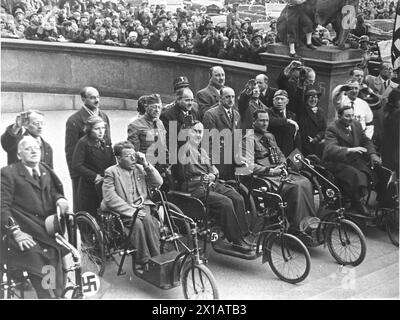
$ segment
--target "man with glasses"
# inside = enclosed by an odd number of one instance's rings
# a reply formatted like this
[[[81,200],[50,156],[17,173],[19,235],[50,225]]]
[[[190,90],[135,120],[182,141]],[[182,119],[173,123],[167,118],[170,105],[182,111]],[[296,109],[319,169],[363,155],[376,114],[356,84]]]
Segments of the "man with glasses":
[[[142,196],[144,197],[144,207],[139,212],[138,217],[135,223],[131,241],[132,245],[138,250],[136,254],[136,269],[141,269],[145,268],[151,256],[152,257],[160,254],[158,221],[151,215],[151,207],[155,205],[150,199],[148,192],[148,187],[160,187],[163,182],[162,178],[158,172],[147,160],[144,154],[140,152],[136,152],[134,147],[130,141],[123,141],[114,145],[114,151],[118,164],[110,167],[105,171],[104,180],[102,188],[103,194],[103,200],[101,205],[101,209],[114,211],[120,214],[122,218],[133,216],[135,209],[132,205],[133,201]]]
[[[42,137],[42,133],[44,126],[44,114],[36,110],[29,110],[29,111],[18,114],[14,124],[9,125],[1,137],[1,144],[3,148],[7,153],[7,163],[10,164],[17,162],[19,160],[17,155],[18,151],[18,144],[24,136],[30,136],[36,139],[40,147],[41,154],[40,161],[46,163],[51,168],[53,168],[53,152],[52,148]]]
[[[38,298],[52,298],[51,291],[43,286],[43,278],[48,273],[43,271],[43,266],[52,266],[55,273],[55,283],[50,283],[50,289],[55,289],[55,295],[60,297],[64,280],[61,257],[69,253],[46,232],[45,225],[46,218],[56,213],[58,207],[62,215],[68,211],[68,202],[64,197],[62,183],[53,171],[45,164],[40,162],[41,154],[41,148],[37,139],[30,135],[25,135],[17,145],[19,161],[1,169],[1,231],[8,235],[9,250],[7,254],[7,265],[15,270],[26,271],[37,294]]]

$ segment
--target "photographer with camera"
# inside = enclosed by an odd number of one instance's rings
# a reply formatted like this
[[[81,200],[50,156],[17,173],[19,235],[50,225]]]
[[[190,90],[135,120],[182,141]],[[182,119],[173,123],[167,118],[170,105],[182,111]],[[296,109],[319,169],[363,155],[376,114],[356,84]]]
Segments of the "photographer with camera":
[[[220,49],[224,46],[222,40],[218,34],[216,33],[215,28],[212,24],[207,24],[206,30],[206,35],[202,40],[202,45],[204,54],[209,57],[214,57],[216,58],[218,54]]]
[[[33,110],[28,110],[17,115],[16,119],[14,124],[8,126],[1,137],[1,144],[3,148],[7,153],[7,163],[10,164],[17,162],[19,160],[17,155],[18,151],[18,142],[25,136],[31,136],[38,141],[41,151],[40,161],[46,163],[51,168],[53,168],[53,152],[52,148],[42,137],[42,132],[44,125],[44,114],[39,111]]]
[[[316,73],[312,68],[304,66],[303,62],[299,60],[293,60],[281,73],[278,77],[277,82],[278,88],[284,90],[288,93],[289,103],[287,108],[298,116],[305,111],[303,106],[305,102],[304,95],[307,90],[313,88],[316,78]]]

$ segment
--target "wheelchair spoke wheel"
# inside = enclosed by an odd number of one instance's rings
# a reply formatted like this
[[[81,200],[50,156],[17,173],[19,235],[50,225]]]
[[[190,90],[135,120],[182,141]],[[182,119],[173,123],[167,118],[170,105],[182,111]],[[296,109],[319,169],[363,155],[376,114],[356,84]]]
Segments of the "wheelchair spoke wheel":
[[[192,239],[190,227],[189,223],[181,216],[185,216],[184,215],[180,208],[174,204],[170,202],[166,202],[167,206],[169,209],[168,213],[170,218],[171,228],[168,222],[167,218],[163,210],[161,201],[156,203],[158,213],[164,215],[160,219],[163,223],[161,239],[160,248],[161,253],[172,251],[176,249],[175,243],[176,244],[179,252],[185,251],[185,247],[192,248]],[[172,237],[174,234],[180,237],[175,241],[173,241]]]
[[[395,246],[399,247],[399,210],[397,209],[390,209],[392,210],[387,210],[385,213],[385,222],[386,230],[390,240]]]
[[[366,255],[366,239],[360,228],[354,223],[348,220],[344,219],[327,227],[327,243],[330,253],[339,264],[346,265],[356,266],[362,263]]]
[[[217,288],[216,281],[214,277],[208,267],[203,264],[196,264],[190,260],[183,268],[181,274],[182,287],[185,299],[202,300],[210,300],[219,298],[219,294]]]
[[[290,234],[273,234],[268,237],[265,249],[271,270],[278,276],[278,278],[286,282],[293,284],[303,281],[308,275],[310,271],[311,261],[309,253],[304,244],[296,237]]]
[[[81,257],[82,273],[89,271],[93,272],[100,276],[104,275],[106,260],[105,253],[102,234],[96,222],[93,217],[86,213],[82,214],[78,214],[76,218],[76,222],[81,234],[81,249],[80,247]]]

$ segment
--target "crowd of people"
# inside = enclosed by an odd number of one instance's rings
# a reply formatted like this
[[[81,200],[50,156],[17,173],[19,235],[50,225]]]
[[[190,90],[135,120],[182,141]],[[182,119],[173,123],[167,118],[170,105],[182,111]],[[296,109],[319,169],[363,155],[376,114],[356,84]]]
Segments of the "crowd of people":
[[[359,12],[361,12],[366,20],[379,19],[394,19],[396,13],[396,9],[397,1],[391,0],[361,0],[359,3]]]
[[[74,1],[61,2],[57,4],[52,0],[26,2],[36,4],[15,6],[8,14],[3,11],[1,18],[1,37],[6,38],[15,38],[33,40],[86,43],[149,49],[200,55],[217,58],[256,63],[260,63],[259,53],[264,52],[268,43],[274,43],[276,36],[275,23],[271,24],[271,29],[266,35],[263,29],[256,29],[252,27],[250,18],[241,19],[237,10],[237,4],[228,7],[229,12],[226,16],[226,24],[220,26],[214,24],[211,18],[206,14],[206,10],[195,10],[178,8],[175,12],[167,11],[165,5],[151,5],[145,0],[138,7],[124,0],[118,2]]]
[[[392,66],[382,63],[379,77],[364,76],[364,71],[356,66],[351,70],[348,80],[334,89],[332,98],[338,118],[328,125],[321,104],[321,93],[316,86],[316,72],[294,59],[279,75],[276,88],[271,87],[267,73],[249,80],[241,92],[237,93],[225,83],[225,70],[219,66],[211,67],[209,83],[194,95],[187,77],[181,76],[173,81],[176,99],[164,107],[159,94],[151,93],[138,99],[138,116],[126,129],[126,140],[112,145],[109,118],[101,108],[99,91],[92,87],[86,87],[81,90],[82,108],[69,117],[66,124],[65,153],[73,187],[73,208],[69,208],[63,193],[62,185],[53,170],[52,147],[42,138],[45,114],[32,110],[19,114],[14,123],[9,125],[1,138],[3,149],[7,152],[9,165],[1,170],[1,194],[2,226],[14,241],[14,263],[28,272],[39,297],[50,297],[50,293],[40,287],[40,266],[50,264],[59,267],[61,257],[64,253],[55,243],[40,235],[43,230],[43,222],[58,206],[61,210],[86,211],[96,217],[99,208],[112,210],[128,217],[133,216],[132,202],[139,196],[145,197],[145,206],[140,212],[131,241],[138,250],[138,268],[144,268],[151,257],[159,254],[159,226],[152,210],[154,205],[148,193],[148,186],[159,187],[168,182],[162,174],[171,163],[175,163],[171,172],[177,188],[207,202],[211,215],[216,217],[227,240],[232,243],[232,249],[244,253],[254,250],[245,240],[250,231],[243,197],[236,191],[225,186],[223,180],[233,179],[237,169],[269,178],[272,188],[280,192],[287,203],[287,214],[291,229],[297,232],[309,232],[318,218],[313,199],[313,187],[307,178],[293,171],[284,183],[280,176],[288,167],[287,159],[293,151],[319,157],[334,175],[348,200],[349,207],[361,214],[371,215],[362,200],[372,178],[370,163],[386,166],[399,174],[399,153],[400,89],[392,80]],[[205,180],[209,182],[210,190],[208,196],[204,184]],[[214,142],[210,144],[204,142],[209,138]],[[178,156],[174,161],[174,150]],[[371,97],[377,98],[372,104]]]

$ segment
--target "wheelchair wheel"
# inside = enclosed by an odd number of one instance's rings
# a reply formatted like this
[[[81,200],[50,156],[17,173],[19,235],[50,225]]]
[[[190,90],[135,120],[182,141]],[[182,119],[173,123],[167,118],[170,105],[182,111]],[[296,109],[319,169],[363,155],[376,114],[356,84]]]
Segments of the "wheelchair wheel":
[[[184,251],[185,246],[191,248],[192,246],[192,239],[190,227],[189,223],[182,218],[184,215],[180,208],[174,204],[170,202],[166,202],[166,204],[169,209],[169,215],[171,223],[173,229],[171,233],[171,231],[164,213],[163,224],[163,233],[161,241],[160,248],[161,253],[176,250],[175,245],[173,241],[169,241],[169,237],[173,233],[181,236],[176,242],[178,246],[178,251]],[[159,213],[162,207],[162,202],[160,201],[156,203],[156,207]]]
[[[393,209],[385,211],[385,224],[386,230],[390,240],[395,246],[399,247],[399,210]]]
[[[293,284],[303,281],[308,275],[310,271],[311,261],[309,253],[305,245],[296,237],[290,234],[271,234],[267,239],[265,248],[269,264],[272,270],[278,277],[280,279],[286,282]]]
[[[79,212],[76,217],[76,223],[80,231],[81,235],[81,255],[82,273],[89,271],[96,273],[100,278],[104,273],[105,269],[106,259],[103,238],[101,231],[99,227],[94,218],[85,212]]]
[[[366,239],[360,228],[354,223],[348,220],[344,219],[327,226],[327,243],[330,253],[339,264],[346,265],[357,266],[362,263],[366,255]]]
[[[219,298],[219,295],[215,279],[208,267],[203,264],[197,264],[191,261],[187,262],[181,270],[181,277],[182,287],[185,299],[204,300],[215,300]]]

